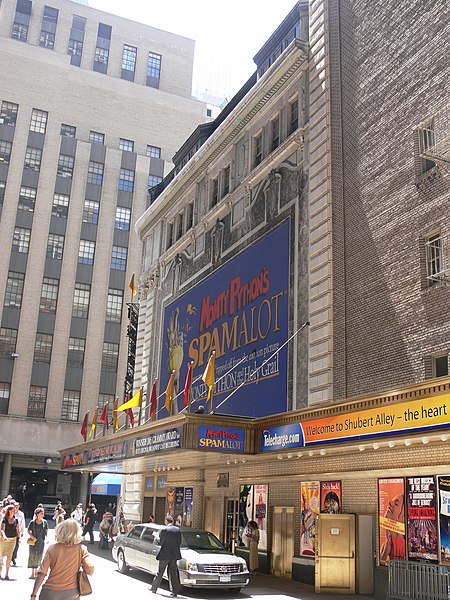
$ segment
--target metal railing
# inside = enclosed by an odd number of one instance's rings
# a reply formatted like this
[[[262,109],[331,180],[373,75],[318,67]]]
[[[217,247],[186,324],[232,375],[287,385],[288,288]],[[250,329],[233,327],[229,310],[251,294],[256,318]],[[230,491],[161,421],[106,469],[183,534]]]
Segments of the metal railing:
[[[425,563],[420,563],[392,560],[389,563],[389,600],[449,600],[450,596],[450,576],[447,568]]]

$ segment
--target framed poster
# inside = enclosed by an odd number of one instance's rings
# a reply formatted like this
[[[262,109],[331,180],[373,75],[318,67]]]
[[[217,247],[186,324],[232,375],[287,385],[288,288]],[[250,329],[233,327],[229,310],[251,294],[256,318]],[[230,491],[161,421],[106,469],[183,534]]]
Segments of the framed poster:
[[[391,560],[406,560],[405,523],[405,483],[403,478],[378,479],[378,494],[379,536],[379,550],[380,564],[386,564]]]
[[[267,523],[268,501],[268,492],[269,486],[266,484],[246,484],[240,486],[239,509],[239,538],[238,545],[242,547],[247,545],[245,533],[247,525],[250,521],[254,521],[259,531],[259,539],[258,550],[267,550]]]
[[[326,481],[324,482],[320,481],[320,513],[337,514],[342,514],[342,502],[341,481]]]
[[[436,514],[436,504],[435,481],[434,476],[423,476],[421,477],[407,477],[406,482],[407,514],[408,548],[408,558],[415,559],[424,559],[437,561],[438,557],[437,527]]]
[[[301,482],[301,525],[300,548],[300,554],[303,556],[315,556],[315,550],[316,517],[319,513],[320,507],[320,481]]]
[[[440,563],[443,565],[450,566],[450,476],[438,476],[439,502],[439,521],[440,543]]]

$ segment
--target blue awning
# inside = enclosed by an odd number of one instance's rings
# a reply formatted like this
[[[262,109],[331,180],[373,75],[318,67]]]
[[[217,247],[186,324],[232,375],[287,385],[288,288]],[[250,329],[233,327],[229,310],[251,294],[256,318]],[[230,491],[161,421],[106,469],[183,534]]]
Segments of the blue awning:
[[[91,494],[106,495],[116,495],[120,494],[121,485],[122,477],[120,474],[110,473],[100,473],[93,478],[91,485]]]

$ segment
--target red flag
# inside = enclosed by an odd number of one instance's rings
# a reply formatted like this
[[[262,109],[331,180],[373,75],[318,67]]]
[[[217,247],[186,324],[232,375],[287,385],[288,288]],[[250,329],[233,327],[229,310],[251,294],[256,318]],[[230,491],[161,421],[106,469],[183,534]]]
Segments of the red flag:
[[[135,422],[133,411],[133,409],[131,408],[127,409],[125,409],[125,411],[128,416],[129,417],[131,426],[133,427]]]
[[[88,410],[85,415],[83,421],[80,432],[84,440],[85,441],[86,441],[87,435],[87,426],[89,414],[89,410]]]
[[[150,401],[150,419],[153,420],[156,415],[157,407],[156,385],[156,381],[154,381],[151,392]]]
[[[107,429],[109,428],[108,415],[108,405],[107,402],[104,406],[99,420],[103,423],[105,428]]]
[[[190,362],[188,368],[184,389],[184,396],[183,409],[189,406],[190,407],[191,392],[192,378],[192,362]]]

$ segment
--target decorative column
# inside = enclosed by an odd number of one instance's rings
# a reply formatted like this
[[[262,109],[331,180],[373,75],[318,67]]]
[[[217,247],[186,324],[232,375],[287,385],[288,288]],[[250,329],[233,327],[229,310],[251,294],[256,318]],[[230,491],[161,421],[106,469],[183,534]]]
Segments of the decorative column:
[[[2,473],[1,487],[0,498],[5,498],[10,492],[10,488],[9,490],[10,485],[12,464],[12,454],[4,454],[3,466]]]

